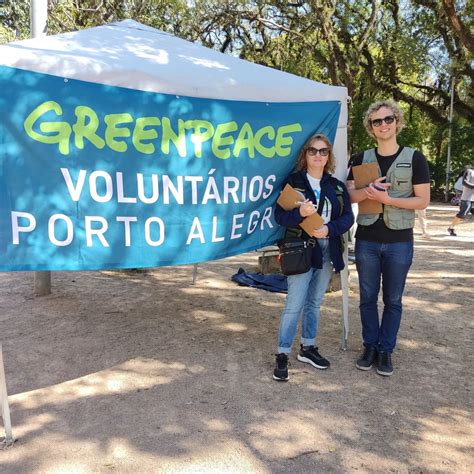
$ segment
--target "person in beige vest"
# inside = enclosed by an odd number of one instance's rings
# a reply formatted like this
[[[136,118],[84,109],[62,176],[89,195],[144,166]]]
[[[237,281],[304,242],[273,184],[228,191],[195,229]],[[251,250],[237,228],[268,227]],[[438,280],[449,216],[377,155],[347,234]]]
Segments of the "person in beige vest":
[[[364,124],[368,134],[376,141],[377,147],[351,156],[351,167],[369,163],[377,163],[380,177],[362,189],[356,189],[351,168],[348,177],[347,187],[353,203],[359,203],[367,199],[382,203],[382,212],[374,214],[358,214],[355,251],[356,266],[359,278],[360,300],[360,311],[364,351],[356,363],[356,367],[361,370],[369,370],[377,363],[377,373],[385,377],[394,374],[391,355],[395,347],[402,314],[402,297],[408,272],[413,259],[413,230],[416,210],[426,209],[430,199],[430,180],[428,164],[425,158],[419,151],[398,144],[397,136],[404,126],[403,111],[396,102],[389,100],[374,102],[368,109],[364,118]],[[382,285],[383,309],[380,319],[378,309],[378,296]]]

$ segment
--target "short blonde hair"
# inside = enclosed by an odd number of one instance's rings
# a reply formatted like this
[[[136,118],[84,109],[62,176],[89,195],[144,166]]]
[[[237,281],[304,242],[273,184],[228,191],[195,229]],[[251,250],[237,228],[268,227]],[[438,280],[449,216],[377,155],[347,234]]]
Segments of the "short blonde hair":
[[[332,144],[328,138],[323,134],[318,133],[310,137],[301,148],[296,165],[296,170],[298,171],[307,169],[306,153],[307,149],[311,146],[311,143],[317,140],[321,140],[326,144],[329,149],[329,153],[327,162],[324,168],[324,172],[329,173],[333,173],[335,169],[335,157],[333,152],[333,148]]]
[[[364,117],[363,122],[367,132],[372,138],[376,138],[372,131],[371,116],[374,112],[378,111],[380,108],[385,107],[390,109],[394,115],[396,119],[396,130],[397,134],[405,127],[405,123],[403,114],[403,110],[401,108],[398,103],[389,99],[375,102],[370,105]]]

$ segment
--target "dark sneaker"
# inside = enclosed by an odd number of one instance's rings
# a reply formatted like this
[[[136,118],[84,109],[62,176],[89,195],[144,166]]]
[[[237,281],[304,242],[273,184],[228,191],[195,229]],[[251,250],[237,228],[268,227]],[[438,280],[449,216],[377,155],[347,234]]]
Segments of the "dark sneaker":
[[[457,236],[457,234],[455,232],[454,228],[449,227],[447,230],[449,235],[452,236]]]
[[[393,375],[393,368],[391,360],[391,354],[387,352],[380,352],[379,355],[377,373],[380,375],[385,376],[389,376]]]
[[[289,381],[288,370],[288,357],[285,353],[281,353],[276,355],[276,364],[273,375],[273,379],[279,381]]]
[[[377,358],[377,351],[375,348],[371,347],[365,347],[362,356],[357,360],[356,365],[358,369],[366,371],[371,369],[373,365]]]
[[[314,367],[323,370],[329,368],[330,362],[318,353],[318,348],[314,346],[310,346],[305,349],[303,345],[301,346],[297,359],[302,362],[311,364]]]

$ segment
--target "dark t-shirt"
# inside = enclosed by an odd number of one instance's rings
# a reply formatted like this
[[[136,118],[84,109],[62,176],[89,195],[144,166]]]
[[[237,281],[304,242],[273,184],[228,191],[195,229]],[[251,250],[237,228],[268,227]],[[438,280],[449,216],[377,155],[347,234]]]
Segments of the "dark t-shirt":
[[[413,229],[393,230],[388,228],[383,220],[383,216],[381,213],[379,218],[375,223],[368,226],[358,225],[355,237],[363,240],[380,242],[381,243],[390,243],[410,241],[413,240]],[[430,175],[427,161],[423,154],[415,150],[412,161],[413,176],[412,181],[413,185],[430,183]],[[390,167],[404,147],[400,147],[396,154],[388,156],[382,156],[378,154],[377,149],[375,151],[378,163],[382,176],[385,176]],[[349,164],[349,168],[348,181],[353,180],[352,167],[362,164],[364,152],[352,155]]]

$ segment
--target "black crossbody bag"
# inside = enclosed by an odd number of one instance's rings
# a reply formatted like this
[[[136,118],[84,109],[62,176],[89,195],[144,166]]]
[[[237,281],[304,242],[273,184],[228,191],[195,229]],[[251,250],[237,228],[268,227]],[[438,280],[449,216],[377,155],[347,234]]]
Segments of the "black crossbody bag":
[[[278,242],[281,272],[287,276],[300,274],[308,272],[312,266],[312,262],[311,260],[313,248],[316,243],[316,239],[312,238],[308,240],[305,240],[300,237],[286,237]]]
[[[302,238],[303,231],[299,228],[295,234],[295,230],[287,229],[285,237],[278,242],[280,261],[280,268],[282,273],[287,276],[300,274],[308,272],[312,266],[312,256],[313,248],[317,243],[317,239],[311,237],[307,239]],[[322,190],[321,195],[319,200],[317,212],[321,215],[323,205],[325,196]]]

